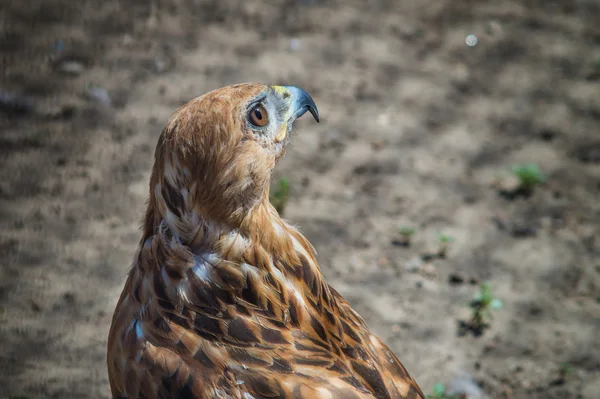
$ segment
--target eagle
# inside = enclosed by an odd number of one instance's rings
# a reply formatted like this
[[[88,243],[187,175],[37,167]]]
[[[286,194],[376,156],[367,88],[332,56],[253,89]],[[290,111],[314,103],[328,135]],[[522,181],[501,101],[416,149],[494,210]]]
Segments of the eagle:
[[[341,295],[325,281],[317,260],[315,249],[299,230],[281,218],[269,200],[270,177],[275,166],[286,150],[295,121],[308,111],[319,122],[317,106],[309,94],[297,87],[244,83],[216,89],[192,100],[174,112],[164,128],[157,143],[141,239],[112,319],[107,348],[107,365],[112,398],[178,398],[202,398],[269,399],[280,398],[353,399],[424,398],[422,391],[392,351],[370,331],[364,321]]]

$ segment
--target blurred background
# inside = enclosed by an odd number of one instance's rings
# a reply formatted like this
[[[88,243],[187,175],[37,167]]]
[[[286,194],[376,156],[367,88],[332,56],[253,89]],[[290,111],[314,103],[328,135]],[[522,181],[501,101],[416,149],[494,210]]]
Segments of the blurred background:
[[[0,398],[109,398],[105,346],[112,313],[138,241],[154,147],[163,125],[178,106],[214,88],[245,81],[297,85],[311,93],[319,107],[321,124],[302,119],[287,155],[276,170],[272,199],[315,245],[325,276],[391,347],[427,393],[436,398],[600,398],[600,18],[600,2],[594,0],[496,1],[418,0],[289,0],[285,1],[123,0],[2,0],[0,12]]]

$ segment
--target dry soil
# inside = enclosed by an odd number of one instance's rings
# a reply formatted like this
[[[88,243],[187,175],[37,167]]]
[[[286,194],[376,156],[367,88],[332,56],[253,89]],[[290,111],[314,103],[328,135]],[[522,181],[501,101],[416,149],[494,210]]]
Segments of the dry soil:
[[[600,5],[597,1],[317,0],[260,1],[142,0],[121,1],[9,0],[0,2],[0,398],[109,398],[104,348],[111,317],[138,240],[154,147],[163,124],[179,105],[211,89],[244,81],[297,85],[314,95],[323,120],[318,126],[308,118],[301,120],[289,152],[276,170],[276,178],[288,178],[293,190],[284,217],[301,227],[317,249],[324,274],[397,354],[427,393],[437,381],[452,385],[471,379],[487,398],[600,398]],[[504,304],[481,336],[459,335],[459,323],[470,318],[469,303],[484,281]],[[547,179],[528,196],[506,196],[493,184],[514,165],[529,162],[539,164]],[[453,237],[445,258],[430,256],[438,250],[437,232]],[[417,229],[409,246],[404,245],[398,228],[409,225]],[[479,39],[474,47],[466,44],[468,34]]]

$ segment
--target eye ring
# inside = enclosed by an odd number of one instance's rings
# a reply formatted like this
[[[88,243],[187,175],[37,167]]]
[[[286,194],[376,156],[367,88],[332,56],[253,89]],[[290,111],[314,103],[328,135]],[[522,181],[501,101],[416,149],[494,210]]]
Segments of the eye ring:
[[[258,104],[253,106],[249,112],[248,118],[252,124],[258,127],[263,127],[267,125],[269,121],[269,117],[268,113],[262,104]]]

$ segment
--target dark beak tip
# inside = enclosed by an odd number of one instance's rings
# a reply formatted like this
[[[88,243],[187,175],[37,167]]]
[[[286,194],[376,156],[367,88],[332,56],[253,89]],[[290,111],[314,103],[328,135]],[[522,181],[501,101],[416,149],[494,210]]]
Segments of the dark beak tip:
[[[317,123],[320,123],[319,115],[317,109],[313,107],[309,107],[309,111]]]

